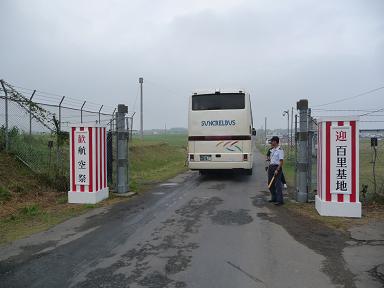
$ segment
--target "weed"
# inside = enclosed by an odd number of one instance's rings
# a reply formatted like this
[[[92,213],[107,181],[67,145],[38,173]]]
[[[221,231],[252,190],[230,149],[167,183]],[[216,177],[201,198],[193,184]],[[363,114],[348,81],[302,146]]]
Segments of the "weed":
[[[20,194],[25,192],[25,187],[23,186],[19,183],[12,183],[10,186],[10,190],[11,190],[16,193],[20,193]]]
[[[59,197],[56,202],[58,204],[66,204],[68,201],[68,196],[66,195],[62,195],[64,196]]]
[[[11,194],[5,187],[1,186],[0,187],[0,203],[4,201],[4,202],[10,200],[12,196]]]
[[[32,205],[23,206],[25,207],[21,208],[20,213],[25,216],[36,216],[40,214],[41,214],[41,210],[37,204],[30,204]]]
[[[136,180],[137,179],[132,179],[129,184],[129,188],[131,192],[132,191],[137,192],[138,188],[138,184]]]

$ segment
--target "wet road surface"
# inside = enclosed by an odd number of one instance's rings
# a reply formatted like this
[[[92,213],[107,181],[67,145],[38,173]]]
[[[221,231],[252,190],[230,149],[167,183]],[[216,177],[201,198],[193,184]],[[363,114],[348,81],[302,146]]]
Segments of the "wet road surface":
[[[331,237],[323,231],[305,229],[280,208],[267,203],[266,182],[262,154],[256,153],[254,175],[249,176],[230,173],[202,176],[194,172],[187,172],[137,197],[109,208],[101,208],[61,224],[50,230],[16,242],[9,246],[0,248],[0,287],[200,287],[355,287],[353,280],[354,275],[347,269],[341,255],[345,239],[337,233]],[[343,242],[334,244],[335,240]]]

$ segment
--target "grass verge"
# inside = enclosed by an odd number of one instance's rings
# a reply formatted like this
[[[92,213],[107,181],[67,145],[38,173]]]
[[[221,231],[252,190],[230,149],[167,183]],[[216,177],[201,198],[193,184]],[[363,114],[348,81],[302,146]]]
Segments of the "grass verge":
[[[366,223],[377,221],[384,221],[384,211],[381,205],[375,205],[371,204],[363,208],[363,218],[350,218],[340,217],[320,216],[316,211],[314,203],[307,203],[287,202],[284,206],[297,216],[300,217],[307,217],[322,223],[328,227],[339,230],[346,233],[348,229],[354,226],[368,224]]]
[[[128,200],[127,198],[111,195],[109,199],[95,205],[81,205],[67,204],[67,192],[57,192],[42,178],[32,172],[12,156],[4,153],[0,153],[0,246],[10,242],[47,229],[72,217],[77,216],[96,207],[108,206],[114,203]],[[186,154],[186,135],[168,135],[166,136],[147,136],[142,140],[134,139],[130,146],[131,167],[130,171],[131,191],[143,192],[156,184],[172,177],[186,170],[185,164]]]

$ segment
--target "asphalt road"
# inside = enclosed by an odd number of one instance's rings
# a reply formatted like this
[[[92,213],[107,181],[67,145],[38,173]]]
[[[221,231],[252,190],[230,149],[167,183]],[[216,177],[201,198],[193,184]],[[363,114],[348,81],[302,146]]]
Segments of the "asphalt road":
[[[109,208],[97,209],[85,215],[67,221],[50,230],[16,242],[9,246],[0,248],[0,287],[212,287],[356,287],[353,281],[354,276],[347,267],[341,255],[346,239],[334,232],[315,228],[312,223],[294,219],[281,207],[275,207],[267,202],[266,181],[262,155],[256,153],[254,176],[234,174],[200,176],[194,172],[188,172],[128,201]]]

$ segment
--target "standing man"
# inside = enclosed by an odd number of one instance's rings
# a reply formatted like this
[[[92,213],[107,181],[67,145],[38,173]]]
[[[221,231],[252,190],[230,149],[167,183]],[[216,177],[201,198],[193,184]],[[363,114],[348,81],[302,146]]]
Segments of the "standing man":
[[[271,139],[271,145],[272,147],[270,155],[270,164],[268,168],[268,183],[270,183],[273,177],[275,177],[270,187],[271,197],[269,201],[274,203],[278,206],[283,205],[282,183],[281,179],[283,162],[284,160],[284,152],[279,145],[279,137],[273,136]]]
[[[270,163],[270,159],[271,151],[273,148],[274,147],[270,147],[267,152],[266,159],[266,164],[267,162],[265,169],[265,171],[268,171],[268,168]],[[284,171],[282,169],[281,172],[281,181],[283,185],[283,188],[285,189],[289,188],[287,186],[287,183],[284,175]],[[271,144],[270,142],[269,140],[269,144]]]

